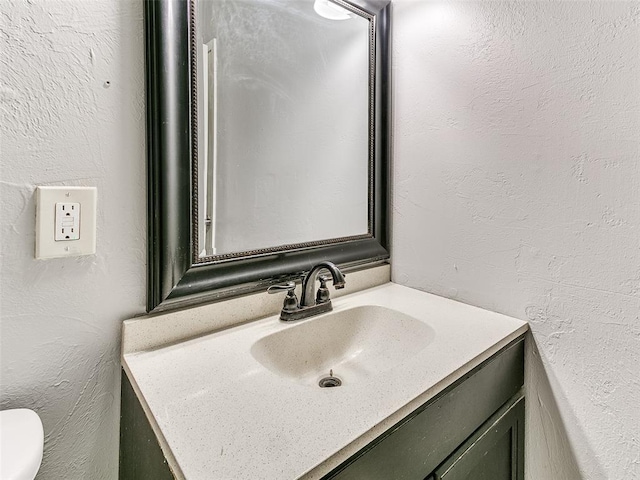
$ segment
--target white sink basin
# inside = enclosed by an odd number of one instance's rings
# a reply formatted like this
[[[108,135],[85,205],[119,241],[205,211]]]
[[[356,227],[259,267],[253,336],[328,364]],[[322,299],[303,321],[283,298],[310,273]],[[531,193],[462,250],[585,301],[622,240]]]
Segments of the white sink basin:
[[[327,314],[297,323],[292,323],[291,327],[266,336],[255,342],[251,349],[252,356],[265,367],[274,373],[300,383],[317,386],[320,379],[329,375],[330,371],[343,382],[344,386],[384,373],[411,358],[430,344],[435,336],[434,330],[425,323],[401,312],[380,306],[366,305]]]

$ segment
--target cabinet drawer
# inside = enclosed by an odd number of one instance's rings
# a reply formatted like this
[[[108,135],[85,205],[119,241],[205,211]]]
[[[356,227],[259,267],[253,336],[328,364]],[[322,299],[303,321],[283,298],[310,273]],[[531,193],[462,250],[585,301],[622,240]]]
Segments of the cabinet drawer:
[[[524,382],[524,338],[521,337],[494,355],[401,421],[324,477],[324,479],[349,480],[374,480],[409,479],[422,480],[430,474],[457,448],[493,414],[520,390]]]

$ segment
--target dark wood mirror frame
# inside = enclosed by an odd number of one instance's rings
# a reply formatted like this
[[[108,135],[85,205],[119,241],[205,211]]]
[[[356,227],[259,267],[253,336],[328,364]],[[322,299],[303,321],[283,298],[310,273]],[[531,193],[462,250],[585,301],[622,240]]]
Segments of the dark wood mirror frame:
[[[372,141],[373,156],[370,203],[371,232],[362,238],[310,243],[257,251],[245,257],[225,259],[206,263],[199,263],[193,247],[193,160],[195,151],[193,116],[196,98],[192,93],[196,69],[192,54],[191,33],[195,27],[195,0],[145,0],[148,186],[148,240],[147,311],[157,311],[235,296],[261,290],[276,282],[296,278],[319,262],[329,259],[347,270],[381,262],[388,258],[388,196],[389,188],[391,100],[390,91],[390,2],[386,0],[352,0],[348,3],[374,17],[374,59],[375,63]]]

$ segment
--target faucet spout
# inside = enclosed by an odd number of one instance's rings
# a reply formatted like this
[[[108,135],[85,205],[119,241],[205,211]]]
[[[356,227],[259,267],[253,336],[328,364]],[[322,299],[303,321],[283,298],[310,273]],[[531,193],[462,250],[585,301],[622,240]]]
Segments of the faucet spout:
[[[301,308],[315,305],[315,287],[316,281],[320,272],[325,269],[329,271],[331,275],[334,288],[339,289],[344,288],[345,284],[344,276],[335,264],[326,260],[314,266],[304,278],[302,286],[302,295],[300,303]]]

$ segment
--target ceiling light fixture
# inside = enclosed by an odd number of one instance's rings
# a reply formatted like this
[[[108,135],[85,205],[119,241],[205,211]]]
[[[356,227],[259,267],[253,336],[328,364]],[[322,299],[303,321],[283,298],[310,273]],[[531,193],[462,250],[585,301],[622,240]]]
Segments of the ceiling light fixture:
[[[314,9],[317,14],[325,18],[332,20],[346,20],[352,18],[353,15],[348,10],[341,6],[335,3],[330,0],[315,0],[314,5]]]

